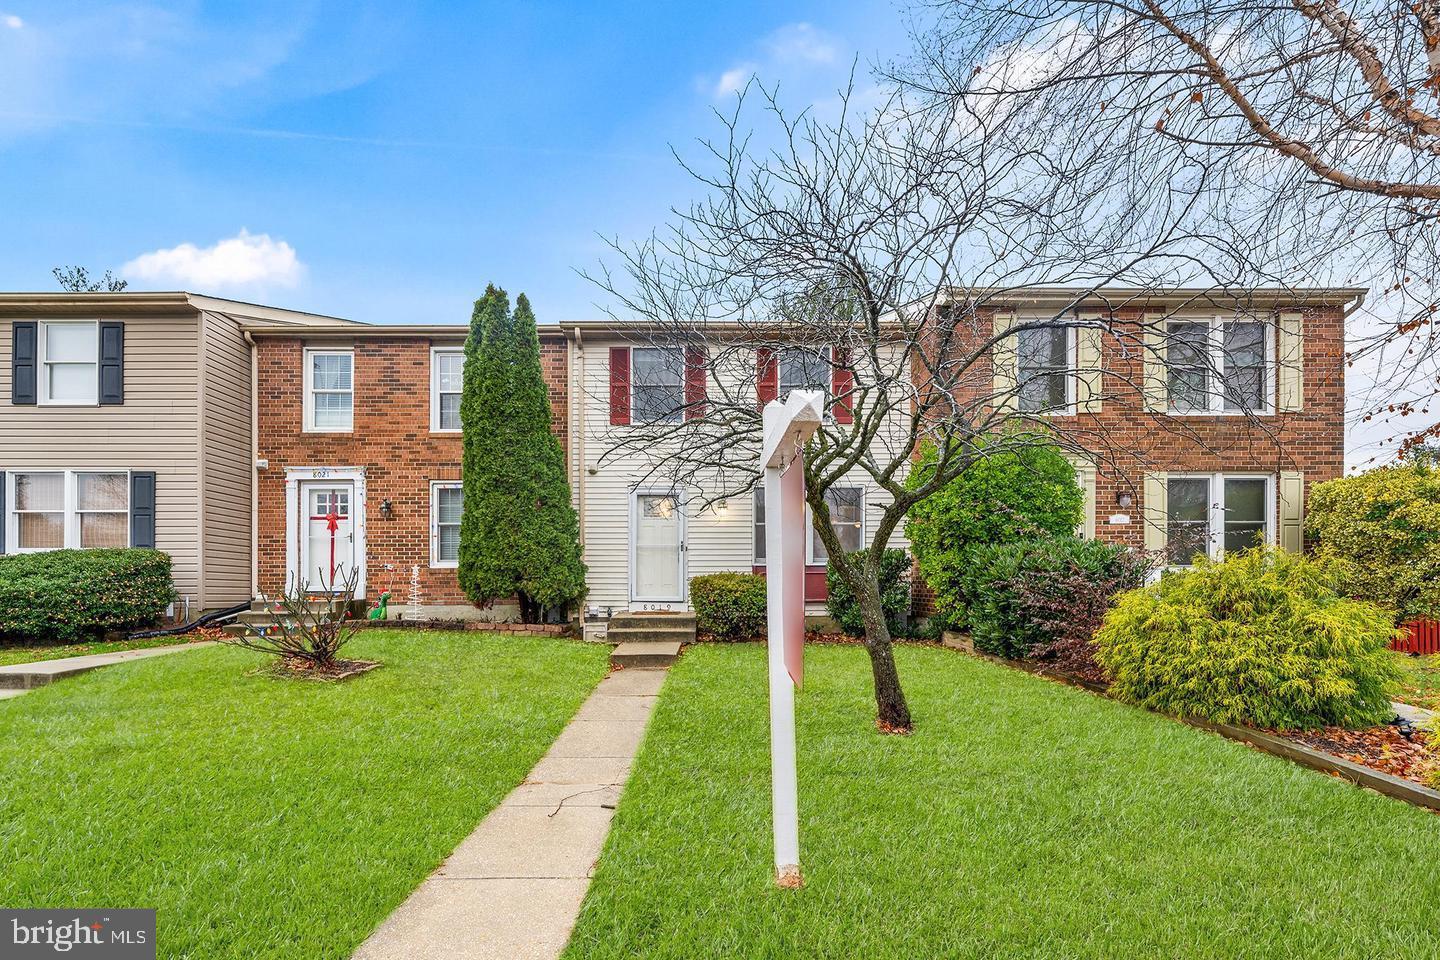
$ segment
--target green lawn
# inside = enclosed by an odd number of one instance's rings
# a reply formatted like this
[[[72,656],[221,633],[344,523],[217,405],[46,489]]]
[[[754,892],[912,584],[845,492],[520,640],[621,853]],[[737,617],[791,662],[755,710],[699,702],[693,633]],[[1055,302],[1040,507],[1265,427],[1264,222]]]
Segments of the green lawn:
[[[1440,712],[1440,655],[1418,656],[1398,653],[1394,656],[1402,672],[1399,692],[1394,696],[1397,700]]]
[[[803,891],[773,888],[769,814],[767,715],[763,650],[746,645],[691,647],[668,679],[565,958],[897,958],[1375,958],[1440,957],[1440,817],[1163,718],[1015,671],[942,650],[906,647],[896,654],[918,725],[912,737],[883,737],[874,730],[867,659],[860,648],[812,647],[806,650],[806,686],[798,698]]]
[[[112,667],[58,683],[0,704],[0,902],[8,907],[158,907],[159,955],[168,958],[345,958],[529,771],[606,670],[606,649],[558,639],[457,633],[365,632],[347,648],[347,655],[383,660],[381,669],[338,685],[251,675],[263,656],[229,647],[213,647]]]
[[[66,645],[40,644],[0,645],[0,666],[88,655],[179,644],[188,641],[183,637],[169,636],[127,641],[105,642],[101,641]]]

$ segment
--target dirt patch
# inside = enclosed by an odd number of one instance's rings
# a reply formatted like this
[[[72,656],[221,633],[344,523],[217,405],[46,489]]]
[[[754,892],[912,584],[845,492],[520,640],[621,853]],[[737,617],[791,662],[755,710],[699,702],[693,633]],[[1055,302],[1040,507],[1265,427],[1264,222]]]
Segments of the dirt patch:
[[[1393,724],[1358,730],[1330,727],[1314,731],[1266,731],[1277,736],[1408,781],[1431,787],[1440,768],[1440,763],[1430,751],[1429,738],[1425,732],[1418,730],[1408,733]]]
[[[338,682],[364,674],[381,666],[380,662],[364,660],[336,660],[329,664],[320,666],[301,658],[287,658],[278,660],[259,669],[254,672],[284,679],[302,679],[327,682]]]

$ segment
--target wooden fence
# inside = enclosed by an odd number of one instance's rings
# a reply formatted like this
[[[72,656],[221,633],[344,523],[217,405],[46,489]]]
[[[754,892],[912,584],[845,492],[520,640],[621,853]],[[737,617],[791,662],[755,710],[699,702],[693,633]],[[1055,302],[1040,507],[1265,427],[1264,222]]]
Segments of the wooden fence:
[[[1403,652],[1417,654],[1440,654],[1440,621],[1423,619],[1409,622],[1401,626],[1407,632],[1405,637],[1392,643],[1390,648]]]

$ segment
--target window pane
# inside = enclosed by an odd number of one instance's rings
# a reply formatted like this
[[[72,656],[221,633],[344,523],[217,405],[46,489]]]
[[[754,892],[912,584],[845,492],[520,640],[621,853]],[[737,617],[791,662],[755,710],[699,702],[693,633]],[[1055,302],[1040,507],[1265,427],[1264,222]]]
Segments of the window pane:
[[[57,363],[46,365],[47,377],[47,399],[59,401],[96,401],[98,391],[98,372],[95,364]]]
[[[781,399],[794,389],[819,390],[828,394],[831,384],[831,373],[827,352],[799,348],[782,350],[779,356],[778,380]]]
[[[457,393],[462,390],[463,378],[464,354],[457,352],[447,352],[435,354],[437,384],[438,390],[442,392],[452,392]]]
[[[1209,516],[1210,503],[1209,482],[1207,478],[1172,478],[1167,481],[1167,553],[1169,562],[1178,565],[1189,565],[1196,554],[1208,554]]]
[[[352,372],[353,356],[345,354],[312,355],[313,370],[312,385],[315,390],[350,390],[352,385]]]
[[[60,548],[64,546],[63,513],[24,513],[17,516],[19,549],[41,549]]]
[[[765,496],[764,486],[757,486],[753,492],[754,514],[754,558],[759,563],[764,563],[766,558]]]
[[[14,480],[15,510],[64,510],[64,475],[60,473],[28,473],[16,475]]]
[[[1048,327],[1046,328],[1022,330],[1018,335],[1018,361],[1022,374],[1026,370],[1065,368],[1068,364],[1067,349],[1067,329],[1063,327]]]
[[[128,478],[126,474],[116,474],[82,473],[77,475],[77,508],[82,511],[128,511]]]
[[[50,362],[64,362],[93,363],[97,361],[98,347],[98,337],[96,327],[89,323],[74,324],[56,323],[45,323],[45,361]]]
[[[442,525],[438,527],[437,533],[436,556],[437,562],[458,562],[460,536],[458,523],[454,525]]]
[[[438,487],[436,491],[436,500],[437,522],[441,524],[459,524],[463,508],[463,497],[461,487],[455,487]]]
[[[1265,409],[1265,329],[1263,324],[1253,321],[1227,321],[1223,326],[1223,340],[1225,383],[1225,410],[1230,411],[1252,411]]]
[[[125,547],[129,545],[128,527],[129,523],[128,513],[84,513],[79,516],[80,530],[80,546],[84,548]]]
[[[682,384],[683,370],[683,353],[680,349],[636,348],[632,350],[632,380],[638,386],[678,386]]]
[[[1230,412],[1252,412],[1266,409],[1264,391],[1264,372],[1262,368],[1232,368],[1227,369],[1224,384],[1225,411]]]
[[[1184,321],[1169,323],[1166,350],[1169,390],[1169,402],[1171,409],[1186,412],[1209,409],[1209,327],[1208,323]]]
[[[634,388],[633,399],[633,416],[638,421],[644,423],[666,422],[679,420],[682,414],[683,402],[683,388],[678,386],[643,386],[637,383]]]
[[[830,512],[831,523],[845,551],[852,552],[863,547],[863,489],[858,487],[832,487],[826,494],[826,502]],[[818,535],[812,535],[813,546],[813,558],[816,564],[828,560],[828,551]]]
[[[1066,376],[1062,373],[1049,373],[1041,375],[1032,370],[1028,375],[1022,370],[1019,395],[1020,411],[1025,412],[1041,412],[1064,409],[1067,405]]]
[[[1258,366],[1264,364],[1264,328],[1262,323],[1251,321],[1228,321],[1223,324],[1223,347],[1225,354],[1227,367],[1233,365]]]
[[[443,430],[456,430],[461,429],[460,409],[461,396],[458,392],[448,394],[441,394],[439,398],[439,428]]]
[[[1224,482],[1225,501],[1224,508],[1224,529],[1223,546],[1226,551],[1237,551],[1251,548],[1260,543],[1266,528],[1266,481],[1258,478],[1227,478]]]
[[[313,395],[314,409],[314,426],[323,429],[345,429],[351,427],[351,416],[352,394],[347,393],[322,393]]]

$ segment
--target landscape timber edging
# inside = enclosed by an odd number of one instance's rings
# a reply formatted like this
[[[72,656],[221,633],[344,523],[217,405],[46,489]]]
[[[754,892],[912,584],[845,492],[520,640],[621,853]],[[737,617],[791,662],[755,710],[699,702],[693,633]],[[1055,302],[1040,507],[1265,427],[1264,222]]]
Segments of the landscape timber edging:
[[[1318,771],[1338,776],[1357,785],[1435,812],[1440,812],[1440,791],[1385,773],[1263,731],[1191,718],[1178,717],[1151,710],[1151,712],[1250,746],[1256,749]],[[1034,675],[1081,688],[1112,700],[1105,685],[1061,672],[1041,665],[1009,660],[977,651],[972,656]]]

